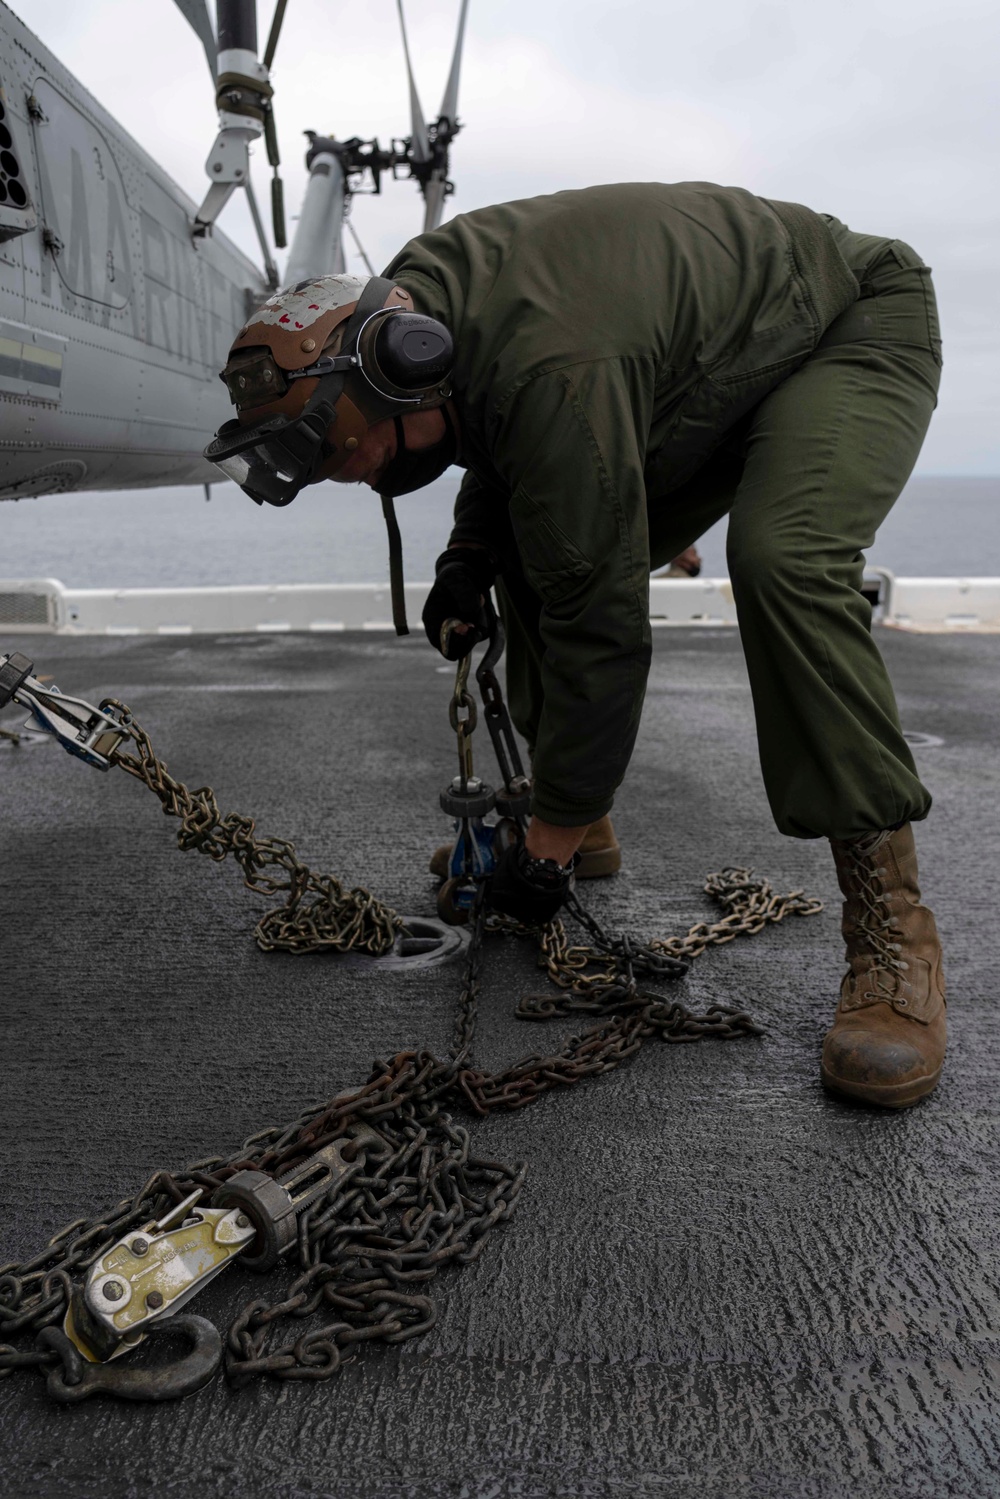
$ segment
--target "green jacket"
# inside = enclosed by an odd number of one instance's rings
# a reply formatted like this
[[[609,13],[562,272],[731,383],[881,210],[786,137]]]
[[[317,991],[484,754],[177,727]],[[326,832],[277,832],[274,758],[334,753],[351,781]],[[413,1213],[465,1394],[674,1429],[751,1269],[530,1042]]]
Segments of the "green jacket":
[[[860,293],[824,218],[799,205],[766,201],[743,190],[702,183],[597,186],[476,210],[408,243],[384,273],[409,289],[418,307],[447,324],[455,338],[454,394],[462,421],[461,461],[469,470],[458,499],[452,540],[494,541],[499,513],[508,511],[521,566],[542,604],[544,710],[533,758],[535,812],[561,825],[588,823],[608,811],[630,758],[640,717],[651,650],[647,510],[697,471],[731,426],[810,355],[826,328]]]

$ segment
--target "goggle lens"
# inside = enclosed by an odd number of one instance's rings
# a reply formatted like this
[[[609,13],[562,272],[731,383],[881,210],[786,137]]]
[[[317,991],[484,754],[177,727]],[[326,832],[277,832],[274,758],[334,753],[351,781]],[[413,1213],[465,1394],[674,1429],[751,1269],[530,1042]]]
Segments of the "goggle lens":
[[[288,505],[309,481],[315,468],[326,432],[333,417],[333,409],[325,404],[274,431],[273,419],[269,422],[270,432],[236,427],[221,432],[205,450],[205,455],[256,502],[280,506]]]

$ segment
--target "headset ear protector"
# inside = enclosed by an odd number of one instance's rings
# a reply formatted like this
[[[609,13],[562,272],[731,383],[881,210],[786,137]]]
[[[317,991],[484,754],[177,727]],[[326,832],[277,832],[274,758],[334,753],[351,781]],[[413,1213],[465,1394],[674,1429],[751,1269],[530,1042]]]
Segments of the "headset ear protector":
[[[446,326],[423,314],[383,305],[395,283],[377,276],[368,282],[346,327],[339,353],[322,357],[306,368],[284,372],[287,381],[313,377],[318,381],[303,409],[293,419],[273,414],[247,425],[234,421],[227,422],[204,451],[204,456],[223,470],[257,503],[286,506],[310,483],[328,455],[325,440],[330,425],[336,421],[336,405],[344,391],[358,395],[369,423],[412,410],[441,406],[451,393],[448,382],[454,351],[452,336]]]
[[[288,380],[328,375],[335,372],[359,374],[378,398],[387,404],[384,415],[394,415],[399,406],[427,406],[440,404],[450,393],[448,382],[454,355],[453,337],[445,326],[431,317],[404,309],[383,307],[370,314],[360,326],[353,345],[332,356],[323,356],[312,365],[286,374]]]

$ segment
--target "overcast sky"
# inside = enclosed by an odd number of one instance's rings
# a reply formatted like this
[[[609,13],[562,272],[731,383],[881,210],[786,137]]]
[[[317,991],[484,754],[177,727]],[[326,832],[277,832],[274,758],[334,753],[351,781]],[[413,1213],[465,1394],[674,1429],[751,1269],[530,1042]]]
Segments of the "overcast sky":
[[[514,197],[615,180],[713,180],[833,213],[858,230],[907,239],[934,269],[942,317],[946,364],[941,398],[918,472],[1000,473],[1000,233],[999,8],[994,0],[764,0],[719,0],[701,5],[659,0],[471,0],[460,104],[464,130],[452,152],[453,213]],[[203,164],[217,128],[212,87],[200,44],[170,0],[14,0],[13,9],[190,194],[199,201],[206,185]],[[394,0],[290,0],[273,75],[289,215],[294,215],[304,184],[301,131],[388,138],[409,132],[408,103]],[[436,116],[452,47],[458,0],[408,0],[411,49],[426,116]],[[387,182],[382,198],[355,198],[353,220],[377,269],[419,228],[422,216],[414,184]],[[226,208],[220,226],[252,254],[255,242],[242,203]],[[254,161],[259,195],[266,203],[268,170],[261,146]],[[260,0],[261,47],[270,22],[271,0]],[[363,269],[350,252],[349,269]]]

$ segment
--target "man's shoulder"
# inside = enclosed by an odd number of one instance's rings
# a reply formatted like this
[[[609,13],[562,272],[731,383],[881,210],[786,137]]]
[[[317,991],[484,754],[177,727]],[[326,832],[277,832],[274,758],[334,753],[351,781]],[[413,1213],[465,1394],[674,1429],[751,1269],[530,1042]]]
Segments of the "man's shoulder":
[[[538,283],[538,292],[557,293],[561,275],[577,283],[622,289],[631,275],[653,272],[669,263],[672,253],[685,258],[712,240],[719,254],[781,236],[782,230],[769,203],[746,189],[703,181],[666,183],[645,181],[600,184],[484,206],[455,216],[437,229],[412,238],[387,267],[385,274],[404,283],[418,297],[421,289],[437,301],[442,288],[462,302],[473,286],[493,288],[502,278]]]

